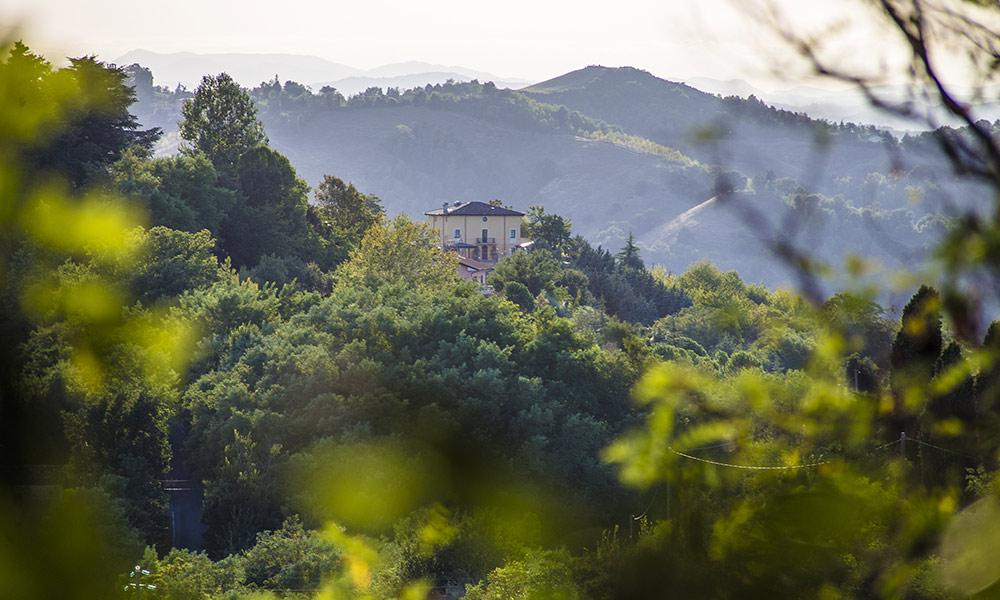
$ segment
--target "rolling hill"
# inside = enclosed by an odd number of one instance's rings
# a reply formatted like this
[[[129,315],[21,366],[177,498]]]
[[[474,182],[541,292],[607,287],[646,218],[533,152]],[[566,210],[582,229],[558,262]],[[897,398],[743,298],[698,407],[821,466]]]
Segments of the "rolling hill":
[[[517,92],[477,83],[434,84],[402,92],[374,90],[349,98],[318,95],[299,85],[252,90],[273,147],[289,157],[301,177],[314,187],[326,173],[336,175],[381,198],[390,213],[404,212],[415,217],[446,202],[496,198],[521,209],[537,203],[572,220],[575,233],[615,250],[631,231],[638,238],[646,261],[680,273],[696,260],[709,259],[725,269],[737,269],[745,279],[773,286],[795,284],[796,274],[772,252],[775,239],[786,242],[838,266],[854,251],[873,255],[891,268],[919,263],[939,226],[936,203],[913,204],[915,197],[938,198],[940,191],[973,198],[977,190],[954,185],[953,177],[936,166],[941,161],[932,144],[903,143],[868,126],[834,125],[770,107],[754,99],[723,99],[677,83],[659,80],[639,70],[589,67]],[[144,125],[170,125],[180,117],[177,98],[161,98],[157,109],[139,106],[140,115],[157,115]]]
[[[747,98],[714,96],[683,84],[659,79],[640,69],[591,66],[523,89],[523,93],[539,101],[563,105],[604,121],[620,125],[625,131],[674,148],[706,164],[719,164],[751,177],[771,171],[779,177],[790,177],[810,184],[811,190],[836,194],[835,181],[842,177],[864,178],[869,171],[885,171],[891,150],[875,127],[836,125],[768,106],[752,95]]]

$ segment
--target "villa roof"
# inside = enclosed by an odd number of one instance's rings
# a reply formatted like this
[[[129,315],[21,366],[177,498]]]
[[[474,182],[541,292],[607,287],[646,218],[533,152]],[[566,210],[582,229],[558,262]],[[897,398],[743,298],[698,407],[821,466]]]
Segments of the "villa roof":
[[[471,270],[475,271],[492,270],[495,265],[490,263],[483,262],[472,258],[460,257],[459,262],[463,266],[465,266]]]
[[[443,207],[425,212],[424,214],[430,216],[439,216],[443,215],[452,216],[523,216],[524,213],[513,210],[476,201],[472,201],[454,205],[450,205],[446,208]]]

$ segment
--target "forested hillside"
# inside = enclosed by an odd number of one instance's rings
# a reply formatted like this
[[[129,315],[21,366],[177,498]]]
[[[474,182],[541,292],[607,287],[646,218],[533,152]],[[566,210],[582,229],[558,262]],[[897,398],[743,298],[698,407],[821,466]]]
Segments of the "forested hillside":
[[[582,114],[476,83],[344,98],[285,85],[246,91],[225,74],[206,76],[180,107],[181,153],[154,157],[159,130],[142,128],[129,110],[144,93],[175,103],[177,95],[125,85],[138,74],[82,57],[59,69],[18,42],[0,60],[0,199],[2,375],[0,379],[0,596],[22,598],[430,598],[876,597],[941,598],[996,593],[1000,570],[982,561],[996,542],[1000,324],[979,322],[978,299],[955,284],[995,275],[995,230],[969,217],[957,230],[927,226],[953,276],[941,290],[910,280],[901,312],[879,305],[858,260],[849,291],[821,296],[775,289],[703,260],[670,274],[629,233],[612,251],[589,239],[561,209],[571,203],[551,187],[572,159],[580,175],[621,154],[625,165],[654,164],[665,190],[688,189],[687,219],[703,219],[720,204],[745,202],[764,213],[783,204],[804,222],[827,215],[850,228],[897,226],[903,243],[913,222],[810,192],[791,179],[767,176],[747,182]],[[301,176],[288,144],[292,131],[350,149],[359,165],[395,155],[398,167],[381,177],[412,184],[419,160],[434,174],[466,169],[473,149],[443,135],[459,126],[505,147],[514,163],[553,153],[556,173],[542,172],[536,198],[521,227],[534,249],[499,261],[489,280],[495,294],[457,278],[457,255],[440,251],[428,225],[387,209],[382,192],[317,161],[314,192]],[[192,548],[175,547],[180,483],[200,489],[203,536]],[[697,253],[691,226],[649,223]],[[822,252],[865,251],[859,236],[827,250],[806,231],[801,241]],[[499,177],[483,158],[483,181]],[[605,202],[628,202],[608,187]],[[350,141],[370,137],[367,154]]]
[[[540,204],[572,220],[577,232],[603,247],[619,248],[631,232],[648,260],[678,274],[702,259],[739,272],[747,279],[773,286],[796,284],[794,270],[771,251],[776,240],[838,270],[859,251],[891,268],[919,266],[949,218],[967,206],[988,206],[989,191],[970,180],[957,179],[930,135],[898,140],[867,125],[829,123],[768,107],[756,99],[720,98],[628,68],[590,67],[518,92],[498,89],[490,83],[451,83],[407,90],[371,88],[350,98],[327,86],[317,92],[294,82],[269,81],[250,91],[274,146],[286,154],[306,182],[315,185],[328,170],[383,199],[390,213],[404,212],[415,218],[443,202],[495,197],[522,207]],[[171,130],[187,92],[154,88],[151,74],[136,65],[128,68],[136,84],[140,120]],[[160,148],[176,152],[176,133],[168,144]],[[826,293],[844,288],[832,283]],[[882,243],[891,231],[893,244]]]
[[[402,211],[416,218],[445,201],[464,201],[471,197],[500,198],[523,207],[541,203],[562,214],[571,212],[579,232],[593,237],[608,223],[663,211],[673,214],[687,208],[691,198],[709,197],[713,180],[704,168],[671,150],[621,133],[620,129],[559,107],[537,103],[515,92],[477,83],[439,85],[405,91],[373,89],[348,99],[328,87],[315,94],[299,84],[271,82],[251,90],[273,144],[287,154],[308,183],[318,182],[327,168],[384,199],[391,213]],[[175,108],[178,95],[137,106],[145,121],[167,127],[180,116]],[[596,205],[596,198],[613,199]]]

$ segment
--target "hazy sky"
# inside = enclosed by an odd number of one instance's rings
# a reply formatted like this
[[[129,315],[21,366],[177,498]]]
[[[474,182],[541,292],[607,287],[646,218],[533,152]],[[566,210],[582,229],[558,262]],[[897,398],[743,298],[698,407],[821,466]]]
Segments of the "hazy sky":
[[[395,1],[381,0],[267,0],[175,0],[155,3],[144,0],[0,0],[0,23],[21,28],[16,35],[52,60],[67,55],[95,54],[109,62],[130,49],[140,48],[160,52],[276,52],[314,55],[359,68],[370,68],[388,63],[416,60],[483,70],[501,77],[541,80],[591,64],[639,67],[671,80],[702,76],[719,79],[742,78],[766,87],[783,87],[769,75],[790,52],[735,8],[732,0],[619,0],[615,2],[551,2],[528,0],[483,3],[464,0]],[[773,0],[792,16],[816,26],[838,22],[851,1]]]

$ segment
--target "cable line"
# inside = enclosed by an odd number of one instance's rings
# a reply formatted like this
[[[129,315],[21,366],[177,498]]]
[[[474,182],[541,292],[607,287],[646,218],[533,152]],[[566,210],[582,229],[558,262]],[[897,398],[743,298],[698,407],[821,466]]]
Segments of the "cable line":
[[[731,440],[717,444],[699,447],[686,449],[685,451],[687,452],[703,450],[712,449],[723,447],[730,446],[738,444],[742,440]]]
[[[974,460],[978,460],[977,458],[966,454],[961,453],[938,446],[919,440],[911,438],[907,438],[907,441],[910,441],[939,450]]]
[[[897,439],[891,442],[887,443],[886,443],[876,447],[875,450],[877,450],[885,448],[891,446],[895,444],[900,443],[901,439]]]
[[[633,520],[638,521],[644,517],[645,517],[651,507],[657,496],[659,490],[659,486],[657,486],[651,499],[646,508],[641,515],[635,516],[634,514],[632,517]]]
[[[831,461],[822,461],[804,464],[779,466],[768,466],[740,465],[729,463],[725,463],[694,456],[674,450],[673,448],[668,446],[670,452],[682,457],[701,462],[718,466],[748,470],[787,470],[816,467],[824,464],[828,464]]]

